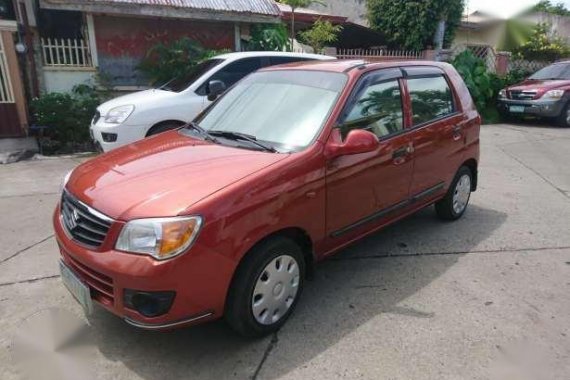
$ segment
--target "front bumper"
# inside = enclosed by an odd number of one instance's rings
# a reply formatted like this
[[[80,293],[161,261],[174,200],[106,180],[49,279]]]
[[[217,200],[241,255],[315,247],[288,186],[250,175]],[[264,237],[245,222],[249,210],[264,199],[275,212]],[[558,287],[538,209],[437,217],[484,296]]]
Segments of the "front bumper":
[[[558,117],[561,113],[568,99],[564,98],[558,100],[523,100],[501,99],[498,100],[498,109],[503,114],[516,116],[517,115],[523,116],[527,115],[539,117]],[[512,107],[524,107],[523,112],[512,112]]]
[[[53,221],[56,238],[62,259],[67,266],[89,287],[92,300],[107,310],[123,319],[131,325],[148,330],[166,330],[195,324],[219,318],[223,313],[227,291],[236,266],[233,261],[196,242],[188,252],[169,261],[157,261],[147,256],[126,253],[113,250],[114,243],[124,223],[120,222],[113,223],[102,246],[91,250],[69,238],[62,225],[58,206],[54,214]],[[130,309],[124,305],[124,294],[126,289],[150,292],[173,291],[177,294],[170,309],[166,314],[156,317],[146,317],[135,310]]]
[[[149,127],[145,125],[128,125],[122,124],[118,125],[114,124],[107,124],[103,122],[103,117],[96,123],[92,123],[90,126],[90,133],[91,137],[95,143],[97,145],[105,152],[107,152],[120,147],[137,141],[145,138],[147,131]],[[116,135],[116,141],[105,141],[102,134]]]

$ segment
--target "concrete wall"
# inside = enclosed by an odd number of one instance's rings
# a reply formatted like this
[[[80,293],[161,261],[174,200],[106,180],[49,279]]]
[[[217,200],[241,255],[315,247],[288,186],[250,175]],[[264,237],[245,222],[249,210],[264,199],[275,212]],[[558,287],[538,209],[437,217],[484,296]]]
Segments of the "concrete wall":
[[[551,25],[551,32],[563,38],[570,44],[570,17],[560,16],[544,13],[535,13],[526,17],[526,19],[534,23],[546,23]]]
[[[339,16],[344,16],[349,18],[349,21],[366,26],[368,26],[366,0],[324,0],[325,6],[314,4],[309,7],[314,10]]]
[[[145,78],[135,69],[151,47],[160,42],[166,43],[186,36],[210,49],[234,49],[235,39],[234,24],[229,22],[219,23],[199,22],[187,20],[152,18],[140,18],[94,15],[94,22],[99,68],[102,74],[109,76],[114,86],[138,86],[146,84]]]
[[[93,78],[96,73],[96,69],[65,68],[60,68],[42,67],[43,79],[43,84],[44,82],[46,92],[70,92],[75,85],[93,83]]]
[[[505,32],[505,22],[501,22],[494,25],[479,29],[474,29],[460,28],[456,31],[456,35],[452,47],[459,45],[488,45],[497,48],[501,41],[501,39]]]

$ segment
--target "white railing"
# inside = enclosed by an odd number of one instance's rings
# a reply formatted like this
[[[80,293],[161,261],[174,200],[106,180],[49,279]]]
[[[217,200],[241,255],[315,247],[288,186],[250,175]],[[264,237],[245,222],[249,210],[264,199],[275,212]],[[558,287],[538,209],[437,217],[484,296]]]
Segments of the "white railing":
[[[337,54],[337,59],[362,59],[374,61],[382,61],[405,60],[420,60],[424,58],[424,52],[422,51],[394,50],[382,49],[338,49]]]
[[[92,67],[92,60],[88,42],[82,39],[69,39],[41,38],[41,44],[43,56],[43,62],[44,66],[81,67]]]
[[[14,95],[11,81],[8,70],[8,65],[4,48],[3,42],[0,36],[0,103],[15,103]]]

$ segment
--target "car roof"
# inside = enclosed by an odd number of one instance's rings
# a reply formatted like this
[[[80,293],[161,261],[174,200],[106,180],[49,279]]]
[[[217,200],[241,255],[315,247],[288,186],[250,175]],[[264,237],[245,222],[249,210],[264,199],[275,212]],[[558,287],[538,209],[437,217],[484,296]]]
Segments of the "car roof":
[[[275,66],[265,67],[263,71],[296,70],[304,70],[319,71],[336,72],[341,73],[350,71],[357,68],[368,69],[375,69],[412,66],[426,66],[437,67],[444,70],[450,65],[446,63],[430,61],[422,61],[418,60],[414,61],[401,61],[379,62],[371,62],[363,60],[329,60],[331,61],[311,62],[298,62]]]
[[[230,60],[234,60],[246,58],[257,57],[282,57],[303,58],[317,60],[334,60],[334,57],[318,54],[317,54],[286,52],[255,51],[249,52],[240,52],[228,53],[220,55],[213,57],[214,58]]]

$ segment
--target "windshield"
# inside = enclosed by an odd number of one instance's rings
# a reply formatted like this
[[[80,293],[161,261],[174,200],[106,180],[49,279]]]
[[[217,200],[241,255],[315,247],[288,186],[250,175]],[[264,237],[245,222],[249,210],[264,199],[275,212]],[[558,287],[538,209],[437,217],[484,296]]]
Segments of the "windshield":
[[[200,63],[193,68],[193,70],[185,75],[175,78],[166,83],[160,87],[162,89],[175,92],[181,92],[187,88],[195,81],[207,72],[224,61],[223,59],[210,59]]]
[[[305,71],[275,71],[254,73],[240,82],[229,91],[206,113],[195,121],[206,131],[229,131],[249,135],[260,141],[266,142],[280,150],[299,150],[309,145],[323,126],[347,80],[346,75],[340,73]]]
[[[557,64],[551,65],[540,70],[529,78],[533,80],[570,80],[570,63],[566,63],[562,64]]]

